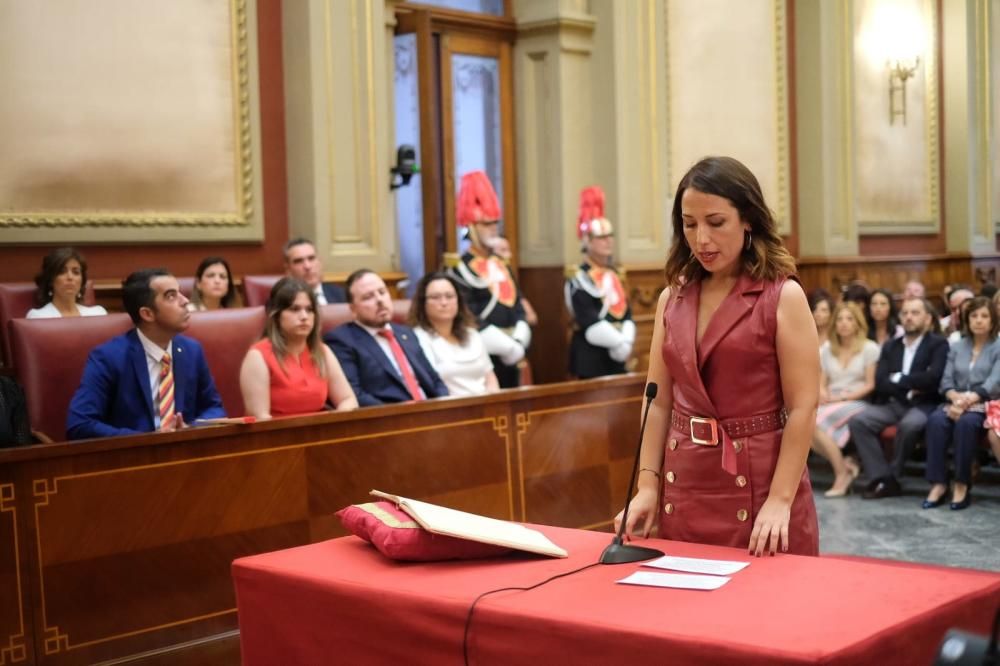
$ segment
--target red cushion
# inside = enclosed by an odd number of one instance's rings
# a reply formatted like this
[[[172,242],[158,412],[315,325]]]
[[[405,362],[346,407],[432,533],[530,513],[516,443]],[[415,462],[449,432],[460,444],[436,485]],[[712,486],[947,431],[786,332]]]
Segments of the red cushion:
[[[357,505],[351,505],[336,513],[344,526],[355,535],[373,544],[384,555],[395,560],[425,561],[484,558],[506,554],[510,548],[477,542],[431,533],[421,527],[407,514],[389,501],[378,501]]]

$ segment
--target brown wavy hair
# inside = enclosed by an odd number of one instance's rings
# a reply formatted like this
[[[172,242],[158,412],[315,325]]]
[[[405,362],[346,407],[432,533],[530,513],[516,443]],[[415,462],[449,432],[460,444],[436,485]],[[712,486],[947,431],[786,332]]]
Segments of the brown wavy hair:
[[[88,279],[88,266],[86,260],[78,251],[71,247],[65,247],[53,250],[43,258],[41,270],[35,277],[36,290],[35,297],[35,302],[38,307],[42,307],[51,301],[54,281],[62,272],[68,262],[75,259],[79,263],[81,271],[81,287],[75,299],[77,303],[82,303]]]
[[[743,272],[755,279],[772,280],[797,275],[795,260],[784,246],[776,228],[776,222],[764,199],[758,180],[746,166],[734,158],[722,156],[705,157],[694,165],[680,181],[674,199],[672,212],[673,244],[668,254],[665,270],[666,285],[674,287],[707,277],[710,273],[702,267],[693,254],[684,237],[681,202],[684,193],[688,188],[725,198],[737,209],[741,222],[749,224],[752,240],[750,248],[743,250],[741,258]]]
[[[430,283],[439,280],[444,280],[451,284],[457,294],[457,313],[452,323],[452,334],[463,346],[468,338],[468,328],[476,325],[475,319],[467,307],[463,293],[454,279],[444,272],[435,272],[426,275],[418,282],[409,313],[409,322],[412,327],[419,327],[431,333],[435,330],[427,315],[426,306],[426,292]]]
[[[302,281],[291,277],[283,277],[272,287],[267,306],[267,317],[264,335],[271,343],[273,352],[282,370],[287,374],[284,364],[284,359],[288,354],[286,341],[280,327],[281,313],[292,306],[298,294],[303,293],[307,295],[314,313],[314,324],[307,337],[306,345],[313,363],[321,377],[326,377],[326,366],[323,345],[320,335],[321,319],[316,296],[312,289]]]
[[[969,323],[972,312],[981,309],[985,309],[989,312],[991,323],[989,335],[990,339],[995,338],[1000,330],[1000,319],[991,299],[984,296],[978,296],[963,303],[961,314],[961,326],[960,330],[963,337],[972,337],[972,334]]]

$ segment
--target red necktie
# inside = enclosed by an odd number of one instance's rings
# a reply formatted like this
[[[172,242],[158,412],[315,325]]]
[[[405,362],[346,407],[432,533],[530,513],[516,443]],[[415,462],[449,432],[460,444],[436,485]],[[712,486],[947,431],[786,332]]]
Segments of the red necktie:
[[[390,348],[398,366],[406,386],[414,401],[419,401],[423,399],[419,385],[416,379],[410,364],[392,329],[387,327],[379,330],[377,334],[384,338],[388,341]]]

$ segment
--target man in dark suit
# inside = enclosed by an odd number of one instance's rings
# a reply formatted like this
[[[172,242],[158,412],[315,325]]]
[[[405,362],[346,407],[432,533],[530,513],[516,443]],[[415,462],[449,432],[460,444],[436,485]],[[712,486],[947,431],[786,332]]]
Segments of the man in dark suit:
[[[413,331],[408,327],[392,323],[392,300],[384,281],[371,270],[361,269],[351,274],[346,283],[348,299],[355,321],[338,327],[324,336],[324,340],[335,354],[361,406],[367,406],[439,397],[448,395],[447,388],[426,358]]]
[[[342,303],[346,301],[344,289],[334,284],[322,281],[323,273],[323,266],[314,246],[310,240],[300,237],[289,240],[285,245],[284,250],[286,273],[304,282],[314,291],[319,305],[325,305],[331,303]]]
[[[932,306],[924,299],[912,298],[904,301],[899,315],[905,335],[885,343],[876,370],[875,403],[850,419],[848,424],[852,439],[857,447],[869,484],[863,498],[877,499],[901,494],[900,478],[906,461],[924,430],[929,413],[940,401],[938,389],[947,362],[948,346],[946,339],[931,330],[934,320]],[[879,439],[881,431],[891,425],[897,425],[892,463],[885,459]]]
[[[164,269],[146,269],[131,273],[123,284],[123,305],[135,324],[134,329],[95,348],[89,356],[80,385],[70,403],[67,421],[67,434],[70,440],[158,431],[174,431],[196,420],[225,417],[224,410],[199,342],[179,334],[188,327],[190,315],[186,308],[188,300],[180,291],[177,280]]]

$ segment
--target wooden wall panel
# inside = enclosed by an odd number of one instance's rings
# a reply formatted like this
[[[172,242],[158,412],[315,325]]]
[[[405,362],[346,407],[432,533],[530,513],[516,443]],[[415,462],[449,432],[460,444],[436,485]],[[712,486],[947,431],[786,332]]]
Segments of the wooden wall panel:
[[[971,257],[965,254],[927,254],[929,255],[890,256],[818,260],[808,259],[799,262],[800,276],[806,290],[822,287],[836,294],[845,285],[854,280],[862,280],[872,288],[885,288],[897,294],[901,293],[907,281],[913,279],[921,281],[926,287],[928,296],[937,299],[946,283],[967,283],[977,290],[986,282],[997,283],[1000,257]]]
[[[183,662],[214,641],[230,656],[237,622],[229,568],[234,558],[342,535],[344,531],[333,514],[345,505],[368,500],[368,490],[378,488],[496,517],[534,520],[576,527],[607,527],[626,493],[627,473],[636,440],[643,377],[629,376],[540,386],[476,398],[452,399],[214,428],[4,450],[0,452],[0,652],[9,664],[13,655],[35,664],[81,664],[121,658],[151,650],[174,650],[173,659]],[[14,537],[11,505],[16,496],[20,554],[8,548]],[[24,638],[12,635],[25,617]]]
[[[614,485],[618,478],[612,471],[610,463],[623,458],[631,459],[628,446],[618,446],[623,442],[636,442],[638,435],[639,420],[635,417],[641,408],[641,395],[628,395],[616,400],[560,406],[548,406],[549,401],[537,401],[524,411],[517,414],[517,447],[523,463],[519,475],[522,480],[525,511],[519,519],[535,523],[564,526],[572,524],[589,528],[610,526],[621,486]],[[571,419],[574,426],[571,431],[566,431],[566,422]]]
[[[533,339],[528,354],[535,383],[549,383],[563,381],[568,378],[569,349],[569,337],[571,333],[571,320],[565,304],[564,296],[565,266],[549,266],[545,267],[520,267],[519,282],[523,295],[528,298],[538,314],[540,324],[532,329]]]

